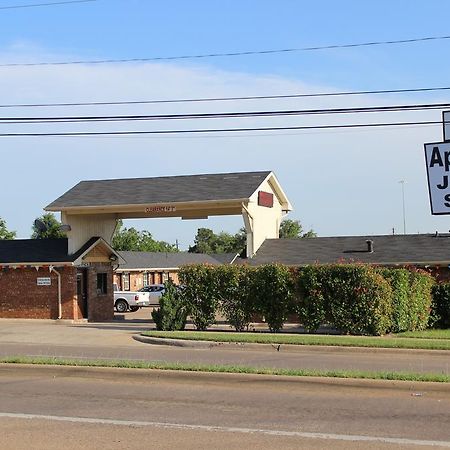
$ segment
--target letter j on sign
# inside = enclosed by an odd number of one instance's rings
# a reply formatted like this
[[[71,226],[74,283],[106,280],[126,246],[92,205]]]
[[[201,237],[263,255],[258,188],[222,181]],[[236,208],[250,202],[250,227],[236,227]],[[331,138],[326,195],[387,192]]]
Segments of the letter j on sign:
[[[425,156],[427,172],[429,193],[430,198],[431,212],[434,215],[450,214],[450,142],[438,143],[425,144]]]

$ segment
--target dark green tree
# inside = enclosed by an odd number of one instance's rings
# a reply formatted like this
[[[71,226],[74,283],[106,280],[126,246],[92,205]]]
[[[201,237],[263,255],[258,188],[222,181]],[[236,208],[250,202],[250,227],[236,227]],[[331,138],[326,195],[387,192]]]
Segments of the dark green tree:
[[[0,240],[10,240],[15,239],[16,236],[16,232],[14,231],[10,231],[7,229],[5,220],[4,220],[0,218]]]
[[[153,238],[151,233],[147,231],[139,231],[132,227],[130,228],[122,228],[122,222],[120,221],[117,229],[113,237],[112,244],[113,248],[118,251],[134,251],[157,252],[177,252],[178,250],[175,245],[170,244],[164,241],[158,241]]]
[[[315,237],[318,235],[312,230],[305,232],[299,220],[284,219],[280,225],[279,237],[283,239],[295,239]]]
[[[194,253],[216,254],[221,253],[239,253],[245,248],[246,236],[244,228],[234,235],[226,232],[214,233],[211,229],[205,228],[199,228],[196,236],[194,240],[194,245],[189,247],[189,252]]]
[[[46,213],[36,219],[45,226],[41,228],[35,221],[32,226],[32,232],[31,239],[51,239],[66,238],[66,233],[60,230],[61,225],[52,213]]]

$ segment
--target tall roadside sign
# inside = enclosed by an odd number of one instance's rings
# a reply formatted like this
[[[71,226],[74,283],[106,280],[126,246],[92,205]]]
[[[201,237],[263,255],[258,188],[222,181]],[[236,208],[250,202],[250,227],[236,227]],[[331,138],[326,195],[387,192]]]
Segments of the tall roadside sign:
[[[444,142],[432,143],[425,144],[425,155],[431,211],[432,215],[443,215],[450,214],[450,111],[443,112],[443,126]]]

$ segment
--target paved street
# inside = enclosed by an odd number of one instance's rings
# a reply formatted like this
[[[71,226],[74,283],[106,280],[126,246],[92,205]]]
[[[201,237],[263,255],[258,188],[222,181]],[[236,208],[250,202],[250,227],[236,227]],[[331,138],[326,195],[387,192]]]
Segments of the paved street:
[[[396,449],[450,447],[450,389],[447,385],[315,379],[311,378],[295,380],[284,377],[183,373],[120,369],[89,369],[83,368],[0,366],[0,426],[1,448],[6,449],[107,448],[135,449],[144,448],[240,448],[250,446],[263,449],[276,448]]]
[[[148,323],[133,323],[121,322],[77,325],[40,321],[18,321],[0,320],[0,356],[30,355],[35,356],[57,356],[77,358],[106,359],[130,359],[152,361],[187,362],[210,364],[227,364],[264,367],[317,369],[329,370],[342,369],[351,370],[406,371],[450,374],[450,352],[338,348],[310,346],[304,346],[293,349],[283,346],[277,352],[277,346],[265,346],[261,349],[248,348],[237,345],[224,345],[207,348],[180,348],[146,344],[135,341],[132,336],[150,328]]]

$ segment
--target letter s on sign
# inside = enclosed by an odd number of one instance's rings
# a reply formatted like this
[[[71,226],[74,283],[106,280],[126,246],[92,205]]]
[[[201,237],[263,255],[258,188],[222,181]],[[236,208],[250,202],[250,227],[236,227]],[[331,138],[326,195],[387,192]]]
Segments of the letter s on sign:
[[[444,204],[446,207],[450,207],[450,194],[446,194],[444,197],[445,202],[444,203]]]

